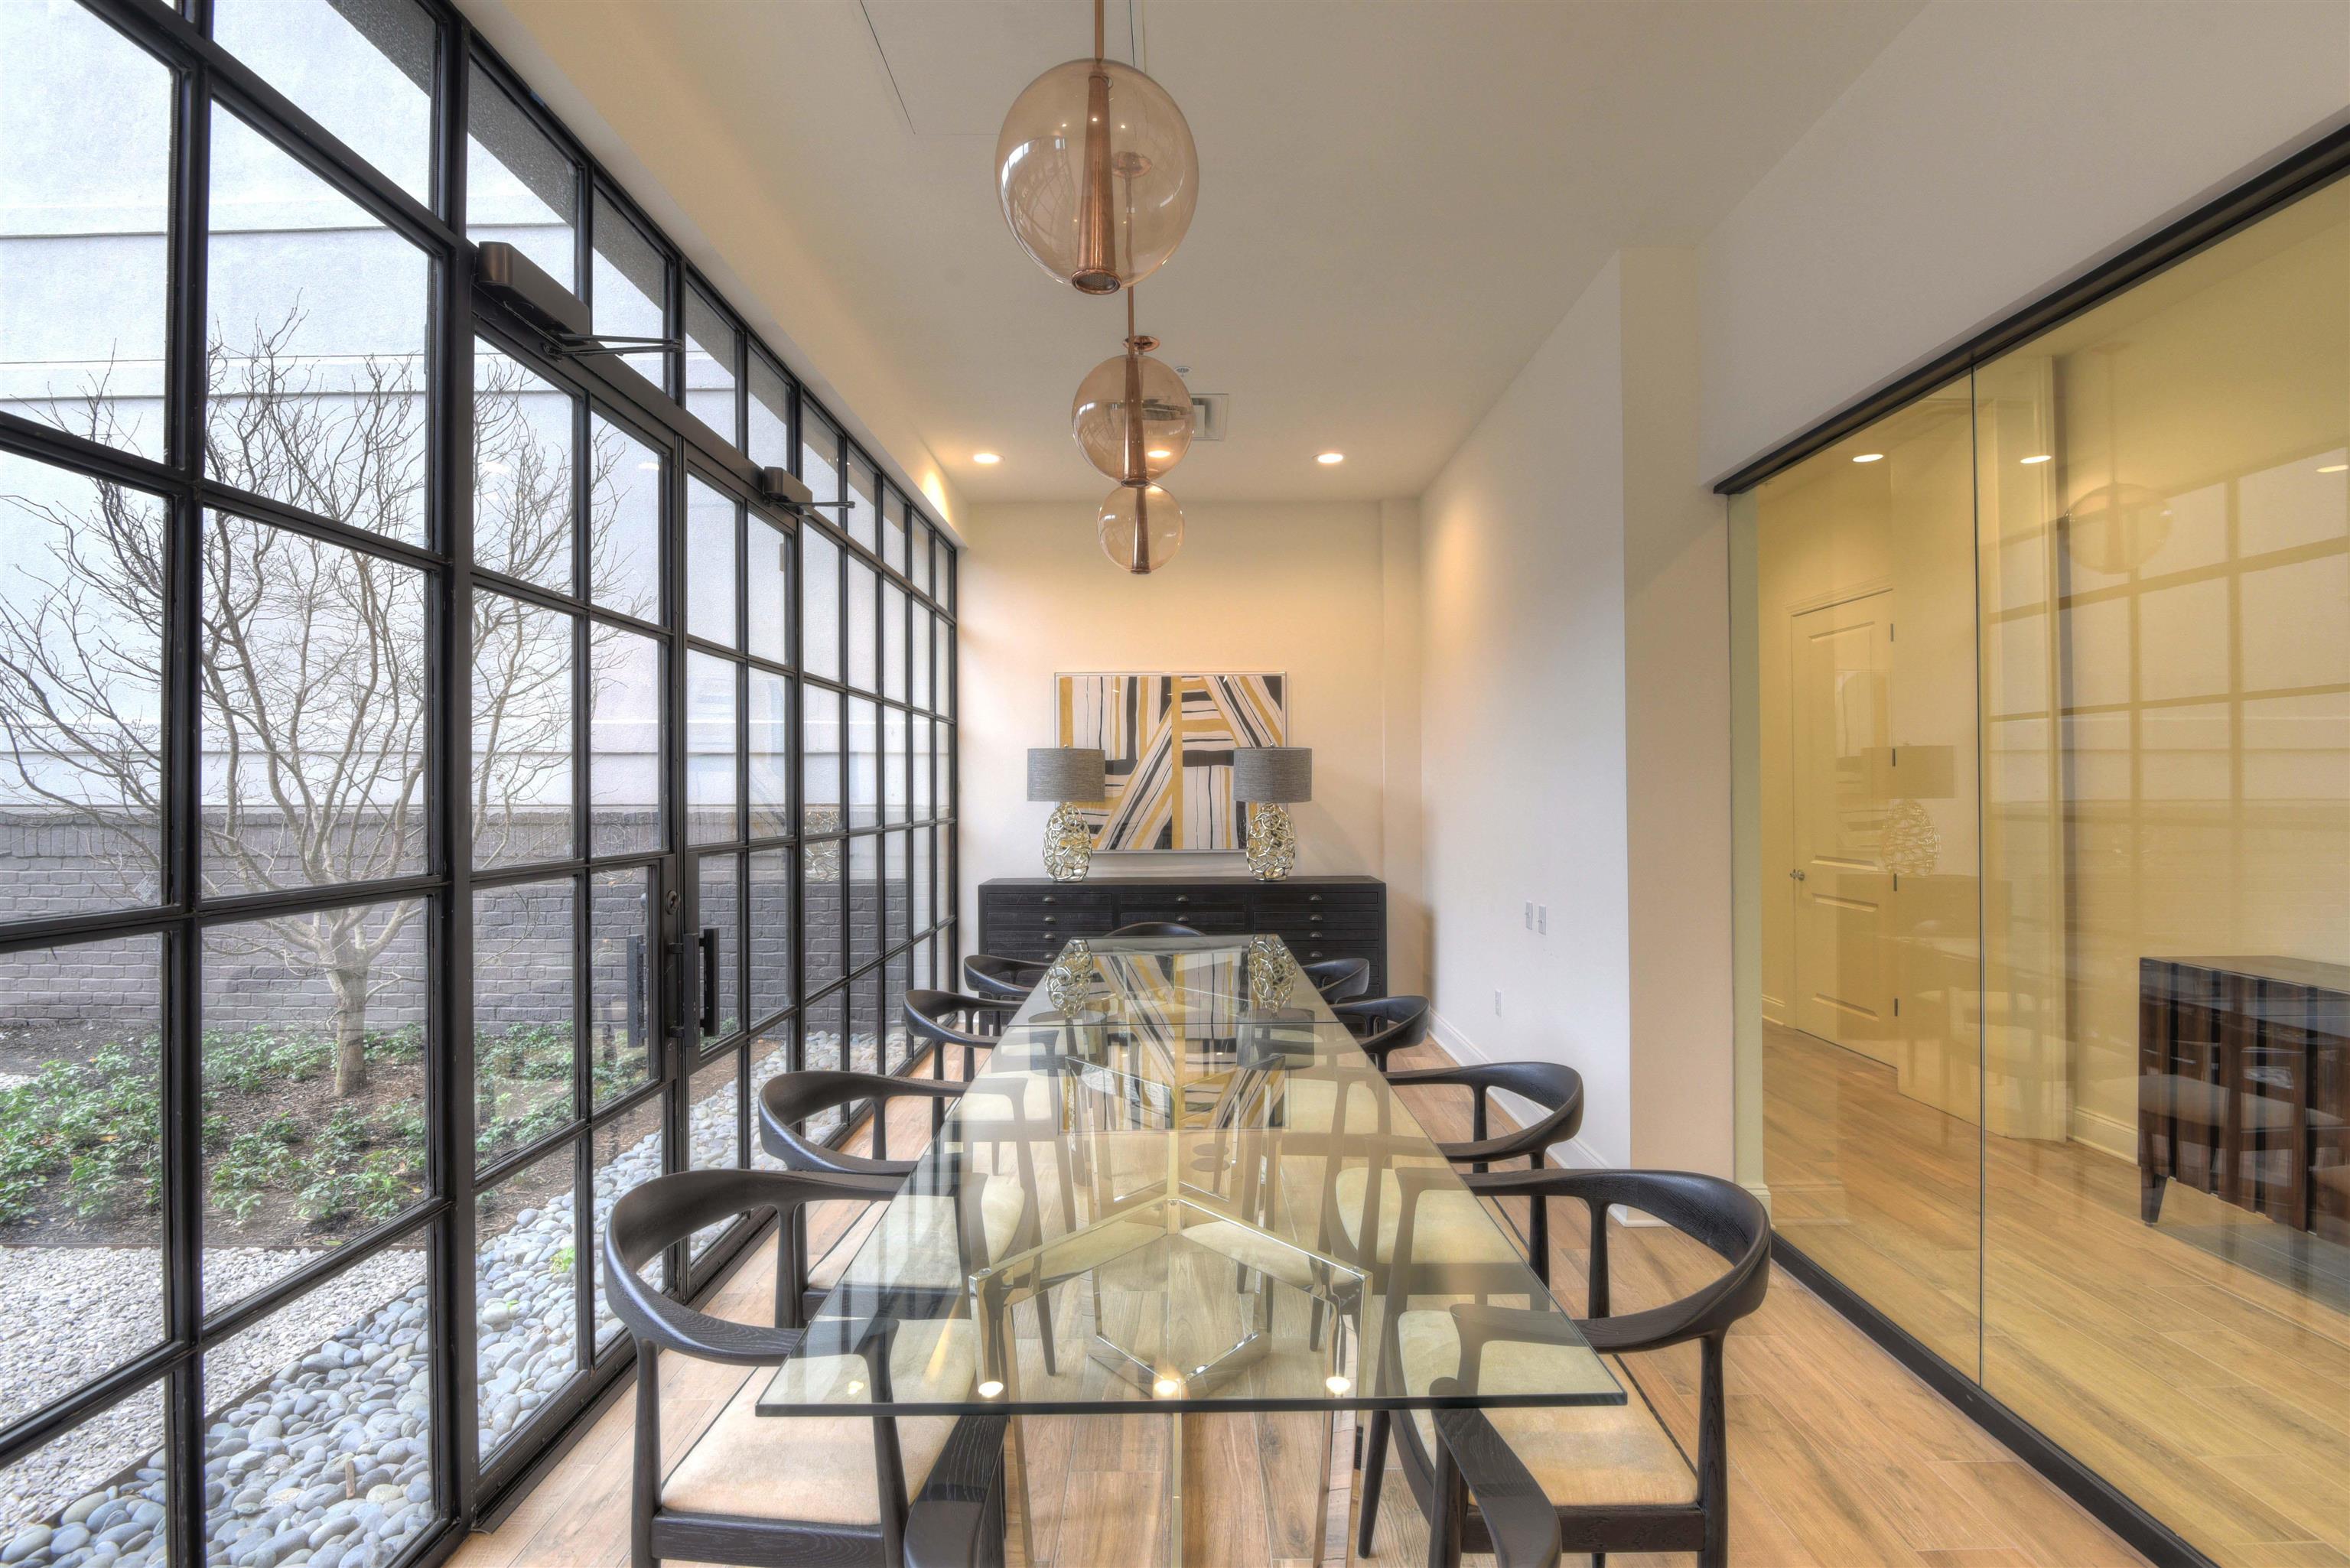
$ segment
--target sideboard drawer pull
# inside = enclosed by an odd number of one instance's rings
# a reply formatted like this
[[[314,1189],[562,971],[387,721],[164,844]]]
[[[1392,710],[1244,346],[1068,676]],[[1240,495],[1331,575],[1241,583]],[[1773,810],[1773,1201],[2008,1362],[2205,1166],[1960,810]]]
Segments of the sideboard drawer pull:
[[[1056,924],[1057,917],[1050,914],[1042,917],[1042,923],[1048,926]]]
[[[1048,906],[1053,905],[1057,901],[1053,895],[1045,895],[1040,898],[1040,903]]]
[[[1178,894],[1174,901],[1179,905],[1188,904],[1189,900],[1188,895],[1183,895]]]

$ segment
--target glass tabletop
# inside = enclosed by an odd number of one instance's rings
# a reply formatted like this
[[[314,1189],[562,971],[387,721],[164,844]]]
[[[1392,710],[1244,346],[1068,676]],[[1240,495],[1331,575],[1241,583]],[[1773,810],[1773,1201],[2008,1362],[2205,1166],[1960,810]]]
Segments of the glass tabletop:
[[[1506,1223],[1473,1197],[1276,937],[1073,941],[1020,1008],[899,1194],[875,1217],[791,1360],[776,1370],[757,1402],[762,1415],[832,1414],[859,1404],[899,1414],[1385,1409],[1622,1404],[1624,1390],[1530,1269]]]

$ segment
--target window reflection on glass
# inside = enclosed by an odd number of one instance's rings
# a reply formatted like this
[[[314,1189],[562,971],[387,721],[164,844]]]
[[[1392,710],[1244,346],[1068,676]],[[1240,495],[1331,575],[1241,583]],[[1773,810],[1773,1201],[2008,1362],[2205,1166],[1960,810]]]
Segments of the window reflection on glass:
[[[425,542],[427,264],[426,255],[232,114],[213,111],[207,259],[208,343],[205,468],[209,478],[334,520],[411,543]],[[288,268],[288,244],[300,245],[305,265]]]
[[[660,645],[654,638],[597,622],[590,625],[590,854],[599,856],[639,852],[657,847],[660,841],[660,805],[663,695],[660,680]]]
[[[600,187],[594,195],[592,317],[595,333],[604,338],[660,339],[666,336],[669,262],[655,244]],[[608,357],[606,362],[621,366],[668,391],[668,353],[649,342],[622,345],[636,351]]]
[[[0,360],[10,367],[1,410],[143,456],[165,457],[163,405],[173,79],[170,69],[80,5],[0,5],[0,244],[8,254],[6,287],[0,290]],[[107,106],[106,134],[81,134],[94,103]]]
[[[159,498],[12,454],[0,457],[0,794],[17,826],[0,851],[0,917],[65,915],[154,902],[161,891],[163,663],[161,586],[166,543],[164,504]],[[54,830],[70,833],[87,846],[67,876],[54,875],[43,840]]]
[[[658,959],[656,914],[651,898],[652,872],[642,867],[598,873],[590,877],[590,1072],[594,1105],[599,1108],[645,1082],[658,1068],[653,1044],[654,1020],[652,981]]]
[[[473,1102],[477,1157],[485,1161],[532,1145],[570,1125],[576,1117],[577,1014],[573,985],[577,882],[563,878],[478,889],[473,896]]]
[[[476,565],[565,594],[576,590],[572,453],[575,400],[479,338],[474,342],[474,453],[473,547]],[[599,513],[595,521],[598,527],[609,527],[608,514]]]
[[[739,832],[737,760],[738,691],[739,665],[712,655],[693,651],[687,656],[687,826],[689,842],[704,843],[734,838]]]
[[[376,0],[363,7],[325,0],[213,0],[213,37],[421,203],[432,204],[431,143],[438,29],[432,17],[411,0]]]
[[[566,858],[574,853],[575,734],[573,707],[577,618],[484,589],[474,597],[472,715],[473,858],[482,867]]]
[[[579,216],[579,171],[478,62],[469,71],[466,200],[467,237],[476,244],[496,241],[511,244],[574,295],[581,293],[577,269],[576,233]]]

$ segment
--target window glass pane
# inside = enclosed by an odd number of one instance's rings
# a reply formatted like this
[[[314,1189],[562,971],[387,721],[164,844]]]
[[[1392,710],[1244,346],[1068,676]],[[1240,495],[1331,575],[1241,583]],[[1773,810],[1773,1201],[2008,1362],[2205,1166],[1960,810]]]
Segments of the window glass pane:
[[[931,720],[916,717],[910,722],[910,778],[911,798],[910,815],[914,820],[927,820],[934,815],[932,738],[934,725]]]
[[[5,286],[0,288],[0,410],[149,457],[165,457],[164,376],[173,85],[171,71],[81,5],[0,4],[0,247],[6,254]],[[89,134],[92,105],[106,107],[105,134]]]
[[[781,1159],[766,1151],[762,1142],[759,1117],[760,1096],[767,1081],[790,1069],[790,1036],[798,1021],[795,1020],[777,1023],[752,1042],[749,1094],[749,1158],[753,1168],[777,1171],[787,1168]]]
[[[592,311],[593,327],[599,337],[657,339],[665,336],[669,264],[655,243],[629,219],[600,188],[594,195]],[[605,362],[623,366],[667,390],[667,354],[648,345],[625,345],[643,351],[606,357]]]
[[[806,836],[835,832],[844,826],[841,787],[842,742],[840,717],[842,698],[822,688],[807,687],[803,691],[804,716],[802,739],[803,832]]]
[[[801,1017],[803,1060],[807,1069],[840,1070],[849,1064],[845,1047],[847,995],[837,989],[810,1005]],[[808,1134],[818,1138],[828,1137],[839,1127],[843,1113],[836,1107],[804,1124]]]
[[[879,774],[878,720],[874,702],[858,699],[847,700],[847,822],[852,827],[870,827],[879,821]]]
[[[910,861],[909,898],[910,929],[917,934],[928,930],[935,920],[932,851],[933,829],[917,828],[910,836]],[[917,984],[928,984],[927,981],[918,980]]]
[[[621,1097],[650,1077],[657,1068],[652,1046],[651,981],[657,957],[651,871],[646,867],[594,874],[590,878],[591,1076],[597,1108]]]
[[[767,1019],[791,1003],[793,982],[791,958],[792,912],[791,851],[779,849],[754,852],[749,859],[749,984],[752,1019]]]
[[[590,1231],[599,1241],[592,1250],[594,1293],[594,1346],[599,1354],[624,1331],[606,1302],[600,1238],[612,1204],[634,1188],[664,1172],[663,1096],[655,1095],[591,1133],[591,1167],[594,1187],[594,1209]],[[658,1256],[645,1266],[644,1276],[658,1284],[665,1282],[665,1261]]]
[[[49,1541],[76,1524],[96,1538],[112,1531],[118,1563],[166,1562],[169,1554],[169,1488],[165,1470],[163,1401],[160,1384],[138,1391],[0,1470],[0,1545],[9,1544],[39,1529],[50,1531]],[[47,1568],[57,1554],[30,1548],[23,1561],[31,1568]]]
[[[210,322],[206,469],[211,478],[359,527],[417,544],[425,539],[427,261],[423,254],[224,110],[213,114],[206,300]]]
[[[557,592],[575,592],[572,466],[574,400],[479,338],[474,343],[474,462],[473,550],[479,567],[519,577]]]
[[[897,708],[884,707],[881,711],[883,732],[880,762],[885,822],[905,822],[908,818],[908,716]]]
[[[654,638],[591,621],[589,713],[591,827],[589,853],[598,856],[639,852],[659,847],[662,694],[660,644]]]
[[[18,951],[0,961],[0,1222],[1,1296],[9,1305],[8,1332],[0,1333],[0,1428],[104,1374],[163,1339],[161,940],[149,936]],[[107,1309],[69,1321],[42,1310],[83,1293]],[[9,1539],[7,1516],[0,1511],[0,1542]],[[0,1490],[2,1511],[15,1494]]]
[[[785,528],[754,511],[749,514],[747,541],[748,649],[753,655],[779,663],[789,660],[789,618],[792,602],[790,580],[790,535]]]
[[[474,1115],[477,1154],[485,1162],[551,1135],[575,1118],[575,880],[567,878],[480,889],[473,896],[473,974]]]
[[[907,698],[907,637],[906,594],[893,582],[884,581],[879,632],[882,656],[882,691],[885,696],[902,701]]]
[[[735,407],[736,369],[741,340],[723,312],[696,287],[689,286],[685,294],[685,348],[686,408],[723,438],[741,446]]]
[[[848,505],[843,527],[850,538],[868,551],[877,549],[879,481],[871,467],[852,453],[846,465]]]
[[[883,836],[882,896],[885,943],[891,946],[902,945],[910,936],[910,895],[909,886],[909,836],[902,830]]]
[[[755,347],[751,356],[748,408],[749,426],[746,451],[754,462],[762,466],[790,468],[790,386],[785,377]]]
[[[688,654],[687,775],[688,841],[704,843],[731,839],[738,836],[737,726],[739,714],[737,686],[739,665],[715,656],[695,652]]]
[[[577,1318],[579,1249],[575,1205],[577,1145],[569,1141],[476,1197],[475,1273],[479,1446],[485,1458],[522,1430],[577,1372]]]
[[[789,793],[790,683],[786,677],[754,669],[749,674],[749,735],[750,837],[773,837],[791,832]]]
[[[413,568],[224,514],[208,513],[203,536],[203,869],[208,891],[216,894],[386,878],[424,870],[427,737],[426,648],[421,575]]]
[[[847,684],[860,691],[871,691],[877,687],[876,576],[872,569],[853,556],[847,560],[845,612],[847,633]]]
[[[577,618],[489,591],[476,591],[473,631],[473,727],[474,864],[484,867],[566,858],[574,853],[575,730],[573,708]]]
[[[882,950],[879,839],[873,835],[859,835],[846,840],[847,892],[849,932],[848,961],[852,970],[877,958]]]
[[[741,1027],[742,907],[740,894],[741,856],[732,854],[701,856],[696,866],[699,926],[702,940],[715,947],[714,961],[696,952],[697,965],[715,964],[697,971],[696,993],[713,1025],[702,1033],[705,1044],[733,1034]],[[704,981],[714,981],[714,992],[704,996],[700,990]]]
[[[882,1018],[885,1039],[885,1058],[890,1071],[902,1070],[910,1058],[910,1040],[905,1019],[904,999],[910,981],[911,960],[910,953],[901,951],[891,957],[885,967],[886,982],[882,1006]]]
[[[688,630],[697,637],[730,647],[739,646],[736,618],[738,508],[732,500],[695,477],[688,476],[688,560],[687,581]]]
[[[213,0],[213,38],[422,204],[432,205],[431,140],[437,29],[431,16],[411,0],[370,0],[360,5],[339,0]]]
[[[885,495],[882,514],[882,554],[884,561],[902,573],[908,571],[908,509],[905,498],[893,489]]]
[[[846,954],[846,916],[842,877],[842,841],[827,840],[804,846],[801,850],[803,875],[802,897],[805,985],[811,991],[832,982],[844,971]]]
[[[881,978],[878,972],[860,977],[847,988],[847,1066],[853,1071],[874,1073],[889,1070],[881,1056],[880,1018]]]
[[[956,703],[953,660],[955,630],[951,624],[942,619],[936,626],[932,647],[934,668],[932,700],[932,711],[943,715],[952,715]]]
[[[840,625],[839,550],[830,538],[817,528],[803,527],[799,532],[802,572],[801,597],[802,612],[801,649],[802,664],[807,674],[837,680],[841,671]]]
[[[928,595],[931,588],[931,530],[916,516],[910,524],[910,556],[908,575],[916,590]]]
[[[822,415],[804,403],[802,409],[801,454],[803,462],[798,475],[809,487],[816,503],[838,500],[841,493],[838,468],[842,454],[842,441],[837,431]],[[837,521],[837,511],[827,511],[827,517]]]
[[[426,904],[406,901],[334,908],[210,928],[202,938],[202,1089],[204,1098],[203,1301],[213,1310],[239,1299],[318,1251],[370,1231],[426,1198]]]
[[[425,1232],[419,1231],[268,1315],[204,1354],[202,1365],[205,1424],[206,1563],[249,1562],[283,1531],[329,1532],[344,1551],[388,1563],[432,1527],[437,1516],[430,1465],[432,1444],[432,1350]],[[265,1468],[275,1442],[292,1461],[283,1472]],[[274,1491],[285,1514],[277,1524],[266,1522]],[[335,1511],[335,1502],[357,1498],[370,1506]],[[263,1509],[252,1510],[247,1492],[261,1486]],[[306,1474],[313,1449],[325,1454]]]
[[[165,506],[160,499],[13,454],[0,453],[0,801],[11,824],[0,863],[0,920],[59,916],[156,901],[160,892],[162,665],[161,586],[166,542]]]
[[[911,613],[910,632],[911,649],[908,661],[910,673],[909,701],[916,709],[928,709],[931,705],[932,683],[931,636],[933,618],[932,613],[917,602]]]
[[[574,295],[578,295],[576,234],[578,218],[578,170],[477,62],[470,66],[468,100],[469,129],[466,192],[467,236],[476,244],[496,241],[511,244]]]
[[[694,1071],[689,1088],[688,1118],[688,1168],[697,1169],[732,1169],[743,1167],[742,1050],[738,1045]],[[732,1220],[716,1222],[692,1233],[690,1255],[697,1259],[731,1227]]]
[[[641,443],[598,414],[590,420],[589,514],[587,545],[592,597],[598,605],[643,620],[660,620],[660,527],[665,497],[664,454]]]

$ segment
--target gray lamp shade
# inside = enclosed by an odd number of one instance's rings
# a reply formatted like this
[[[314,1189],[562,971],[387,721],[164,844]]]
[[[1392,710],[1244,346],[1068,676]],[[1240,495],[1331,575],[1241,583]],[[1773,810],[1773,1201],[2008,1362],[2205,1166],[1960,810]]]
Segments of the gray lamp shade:
[[[1106,796],[1106,758],[1103,750],[1091,748],[1033,748],[1028,751],[1027,797],[1030,801],[1056,803],[1100,801]]]
[[[1289,746],[1240,747],[1233,752],[1232,794],[1235,800],[1249,803],[1295,803],[1312,800],[1312,749]]]

